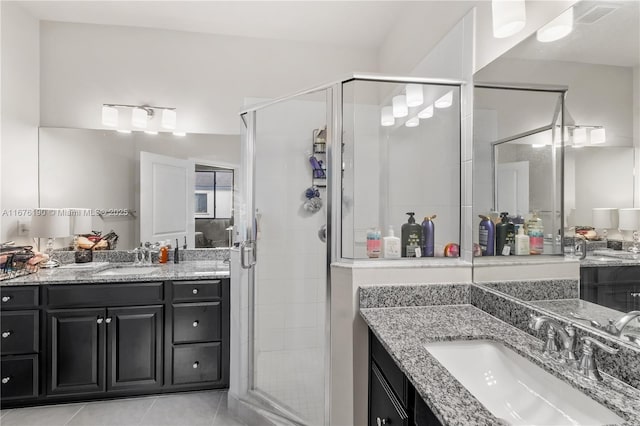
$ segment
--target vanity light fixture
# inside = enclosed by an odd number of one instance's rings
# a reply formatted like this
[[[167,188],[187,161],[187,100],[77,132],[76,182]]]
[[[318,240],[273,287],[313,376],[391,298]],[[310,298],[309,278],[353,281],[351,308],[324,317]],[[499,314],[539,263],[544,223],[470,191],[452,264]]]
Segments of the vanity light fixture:
[[[114,106],[108,105],[102,105],[102,124],[106,126],[112,127],[116,127],[118,124],[118,110]]]
[[[449,107],[452,105],[453,95],[453,91],[449,91],[443,96],[434,102],[435,107],[440,109]]]
[[[417,127],[419,124],[419,119],[417,116],[409,119],[405,122],[405,126],[408,127]]]
[[[175,130],[177,123],[177,113],[176,108],[172,107],[153,106],[145,105],[111,104],[102,104],[102,122],[104,126],[114,127],[118,127],[118,117],[120,109],[131,109],[131,127],[135,130],[143,130],[147,129],[149,121],[155,116],[156,110],[161,111],[161,123],[158,127],[170,130]],[[124,133],[131,133],[130,129],[117,129]]]
[[[536,32],[536,39],[540,42],[544,42],[544,43],[556,41],[565,37],[572,32],[573,28],[574,16],[573,6],[544,26]]]
[[[495,38],[505,38],[514,35],[523,29],[526,23],[526,13],[525,0],[492,0],[492,16],[493,34]]]
[[[421,119],[427,119],[433,117],[434,113],[434,109],[433,105],[430,105],[418,113],[418,117]]]
[[[424,101],[423,96],[423,92],[422,85],[418,84],[407,84],[405,89],[406,97],[406,102],[408,107],[416,107],[422,105]]]
[[[598,127],[600,128],[595,128],[590,131],[590,142],[592,145],[597,144],[602,144],[606,142],[606,132],[604,127]]]
[[[393,126],[395,122],[395,120],[393,114],[393,108],[390,106],[386,106],[381,109],[381,126],[387,127],[389,126]]]
[[[408,107],[406,97],[405,95],[397,95],[392,98],[393,117],[398,118],[404,117],[408,115]]]

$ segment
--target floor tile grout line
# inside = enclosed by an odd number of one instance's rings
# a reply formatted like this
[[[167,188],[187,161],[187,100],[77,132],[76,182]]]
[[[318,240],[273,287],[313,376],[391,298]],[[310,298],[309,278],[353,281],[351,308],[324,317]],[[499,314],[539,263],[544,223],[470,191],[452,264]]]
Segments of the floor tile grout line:
[[[158,397],[154,397],[153,401],[143,415],[138,423],[138,424],[142,424],[144,420],[144,419],[158,400]]]
[[[87,404],[82,404],[80,407],[71,417],[65,424],[65,426],[69,424],[73,419]]]
[[[223,395],[221,394],[219,399],[217,407],[212,419],[212,425],[215,425],[215,421],[216,419],[222,403]]]

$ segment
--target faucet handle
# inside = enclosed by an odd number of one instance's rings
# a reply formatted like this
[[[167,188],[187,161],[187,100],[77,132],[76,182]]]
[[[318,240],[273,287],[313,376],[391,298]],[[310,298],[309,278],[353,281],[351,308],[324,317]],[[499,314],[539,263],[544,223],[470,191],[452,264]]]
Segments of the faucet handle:
[[[580,337],[584,344],[583,353],[587,354],[587,352],[593,353],[592,343],[593,344],[598,347],[602,350],[608,353],[613,355],[618,353],[619,349],[613,348],[599,341],[588,336]]]

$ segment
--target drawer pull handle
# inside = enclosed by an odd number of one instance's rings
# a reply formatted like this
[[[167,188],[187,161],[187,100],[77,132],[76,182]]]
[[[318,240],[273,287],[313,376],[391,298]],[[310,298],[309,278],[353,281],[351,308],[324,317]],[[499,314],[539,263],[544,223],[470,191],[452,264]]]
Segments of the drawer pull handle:
[[[10,331],[6,331],[2,332],[2,338],[7,338],[13,333]]]
[[[192,325],[194,326],[192,327],[198,327],[199,323],[199,321],[197,320],[195,321],[194,321]]]
[[[192,291],[192,292],[194,295],[198,294],[199,290],[196,288],[195,287]]]
[[[2,380],[2,384],[6,384],[10,381],[10,377],[3,377]]]
[[[97,324],[101,324],[103,323],[103,319],[102,317],[98,317],[97,320]]]
[[[10,301],[12,297],[10,296],[3,296],[2,298],[2,302],[5,303],[9,301],[9,299]]]
[[[193,368],[196,369],[199,367],[199,363],[197,360],[195,363],[194,361]]]
[[[112,319],[111,317],[107,317],[105,320],[105,321],[107,324],[111,323]]]
[[[387,424],[387,420],[388,419],[384,418],[377,417],[376,422],[377,422],[377,426],[385,425]]]

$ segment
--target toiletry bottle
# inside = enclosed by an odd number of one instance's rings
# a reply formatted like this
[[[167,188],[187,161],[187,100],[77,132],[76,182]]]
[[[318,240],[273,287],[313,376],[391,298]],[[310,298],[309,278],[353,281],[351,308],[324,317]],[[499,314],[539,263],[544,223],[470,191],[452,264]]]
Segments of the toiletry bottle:
[[[422,233],[422,229],[420,225],[415,223],[414,212],[408,212],[409,217],[408,222],[402,225],[401,232],[402,257],[416,257],[416,249],[421,247]]]
[[[544,227],[542,221],[539,217],[537,211],[534,211],[532,216],[527,222],[527,231],[530,241],[530,255],[538,255],[543,254],[544,248]]]
[[[163,244],[160,248],[159,253],[159,263],[163,263],[161,264],[167,263],[168,257],[168,250],[167,246]]]
[[[495,252],[497,256],[510,254],[510,248],[507,244],[508,224],[508,211],[500,213],[501,220],[496,226],[496,248]]]
[[[515,252],[516,255],[529,255],[530,248],[529,247],[529,238],[524,232],[524,226],[519,224],[517,234],[515,238],[516,245]]]
[[[426,216],[421,224],[422,228],[422,257],[434,257],[434,237],[435,229],[433,219],[435,219],[436,215],[431,216]]]
[[[176,240],[176,246],[174,250],[174,263],[179,263],[179,243],[177,237]]]
[[[495,226],[492,220],[488,216],[480,215],[478,216],[482,219],[479,226],[479,244],[482,252],[482,256],[494,256],[495,240]]]
[[[507,226],[507,236],[506,240],[505,247],[509,246],[509,254],[511,255],[515,255],[515,239],[516,233],[515,226],[511,219],[507,218],[508,221]]]
[[[382,253],[384,258],[401,258],[401,243],[400,239],[394,235],[394,231],[392,226],[389,226],[388,236],[383,238],[383,249]]]
[[[370,258],[379,258],[381,250],[381,234],[379,230],[375,228],[372,228],[367,231],[367,237],[366,246],[367,256]]]

